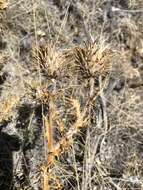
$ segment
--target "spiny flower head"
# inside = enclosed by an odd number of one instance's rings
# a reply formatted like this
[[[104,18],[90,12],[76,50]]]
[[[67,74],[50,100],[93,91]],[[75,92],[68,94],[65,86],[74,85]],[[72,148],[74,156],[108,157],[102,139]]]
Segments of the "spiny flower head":
[[[75,63],[77,70],[83,78],[90,78],[92,77],[97,79],[100,75],[104,79],[109,72],[111,67],[111,57],[112,53],[110,49],[106,46],[104,46],[101,44],[96,44],[94,43],[89,45],[84,48],[76,47],[74,50]]]

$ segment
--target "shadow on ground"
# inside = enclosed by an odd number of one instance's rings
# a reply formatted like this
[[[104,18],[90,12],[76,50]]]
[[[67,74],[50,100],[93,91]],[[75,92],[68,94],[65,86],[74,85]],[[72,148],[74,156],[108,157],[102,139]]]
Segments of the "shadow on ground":
[[[20,148],[20,141],[18,137],[14,135],[9,135],[3,132],[0,132],[0,189],[3,190],[11,190],[13,189],[12,185],[13,177],[13,163],[12,152],[14,151],[18,151]]]

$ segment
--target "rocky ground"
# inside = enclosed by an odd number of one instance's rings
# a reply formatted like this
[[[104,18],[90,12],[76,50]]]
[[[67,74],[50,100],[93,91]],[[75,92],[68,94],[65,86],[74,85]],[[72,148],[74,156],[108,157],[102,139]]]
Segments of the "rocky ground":
[[[40,0],[9,0],[9,2],[2,0],[0,4],[0,116],[0,189],[31,190],[49,189],[66,190],[139,190],[143,189],[143,106],[143,0],[137,0]]]

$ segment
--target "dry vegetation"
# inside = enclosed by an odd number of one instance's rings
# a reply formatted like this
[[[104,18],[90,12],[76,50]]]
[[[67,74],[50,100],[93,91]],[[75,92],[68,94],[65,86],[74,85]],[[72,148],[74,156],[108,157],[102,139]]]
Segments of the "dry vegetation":
[[[143,2],[138,0],[119,0],[115,1],[91,0],[79,1],[55,0],[30,0],[12,0],[6,1],[2,0],[0,4],[0,126],[0,189],[31,190],[143,190],[143,166],[142,162],[143,156],[143,125],[143,45]],[[20,148],[15,147],[16,144],[21,144]]]

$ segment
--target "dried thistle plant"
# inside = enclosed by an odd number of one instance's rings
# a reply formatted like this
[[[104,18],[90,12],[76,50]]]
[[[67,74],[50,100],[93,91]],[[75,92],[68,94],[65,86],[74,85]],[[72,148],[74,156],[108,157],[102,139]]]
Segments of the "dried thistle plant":
[[[58,166],[58,162],[66,153],[70,151],[74,141],[77,136],[80,135],[81,131],[90,125],[90,121],[92,109],[92,105],[95,104],[96,99],[99,95],[100,89],[96,90],[95,84],[95,80],[98,80],[101,75],[102,80],[107,77],[110,71],[111,65],[111,61],[112,53],[109,47],[102,43],[98,44],[94,43],[89,45],[84,48],[77,47],[73,49],[70,49],[63,53],[59,52],[53,44],[49,42],[49,44],[45,46],[41,46],[34,50],[34,58],[36,58],[40,71],[40,73],[44,74],[49,79],[58,79],[56,80],[48,80],[47,88],[39,90],[37,95],[40,99],[44,106],[48,107],[48,114],[43,116],[44,126],[45,126],[44,130],[45,150],[45,159],[46,163],[43,169],[43,190],[54,189],[53,185],[57,185],[60,190],[60,185],[64,184],[60,181],[61,177],[56,173]],[[86,84],[80,85],[78,78],[83,80],[88,79]],[[59,135],[55,137],[55,131],[58,131]],[[80,89],[80,92],[76,90],[78,85]],[[87,94],[87,87],[90,90]],[[48,89],[49,85],[51,87]],[[81,96],[81,99],[78,97]]]

